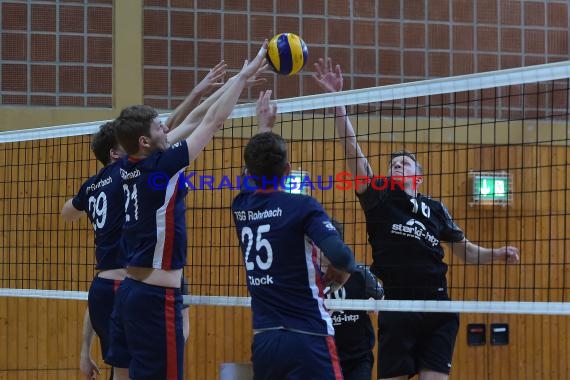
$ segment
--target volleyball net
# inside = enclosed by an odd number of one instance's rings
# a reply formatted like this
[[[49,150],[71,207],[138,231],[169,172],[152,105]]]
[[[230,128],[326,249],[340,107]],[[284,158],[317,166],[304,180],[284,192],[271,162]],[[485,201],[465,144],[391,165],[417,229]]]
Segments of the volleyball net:
[[[449,265],[448,284],[452,301],[402,301],[326,300],[333,309],[456,311],[479,313],[570,314],[570,233],[568,176],[569,102],[570,62],[560,63],[327,94],[277,100],[279,116],[275,130],[287,140],[293,172],[288,191],[303,192],[319,200],[331,217],[343,223],[345,241],[354,250],[358,262],[370,265],[372,259],[363,212],[354,193],[354,181],[347,180],[343,151],[334,132],[334,107],[345,105],[363,151],[376,174],[387,173],[391,153],[404,149],[414,152],[424,168],[424,182],[420,191],[442,201],[470,240],[483,247],[518,246],[521,258],[520,265],[490,264],[467,264],[447,250],[444,261]],[[0,133],[0,197],[2,221],[0,296],[72,299],[86,299],[86,292],[95,273],[93,233],[87,218],[67,224],[58,216],[65,201],[75,194],[83,182],[101,168],[90,151],[91,136],[103,121]],[[249,307],[245,270],[230,209],[243,167],[243,148],[256,129],[255,104],[238,105],[226,125],[185,173],[190,190],[187,199],[188,259],[184,272],[191,295],[185,297],[185,303]]]

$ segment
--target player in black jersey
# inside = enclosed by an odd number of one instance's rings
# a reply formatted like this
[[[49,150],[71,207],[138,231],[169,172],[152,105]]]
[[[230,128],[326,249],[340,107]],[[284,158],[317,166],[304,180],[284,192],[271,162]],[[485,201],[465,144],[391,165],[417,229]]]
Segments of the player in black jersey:
[[[331,317],[335,331],[335,341],[339,357],[344,380],[355,380],[370,379],[374,362],[373,350],[375,343],[375,335],[373,326],[368,312],[360,310],[333,310]],[[361,264],[357,264],[356,269],[345,284],[340,288],[328,294],[327,299],[374,299],[381,300],[384,296],[384,291],[380,283],[367,267]],[[343,225],[336,220],[331,220],[334,227],[344,241]]]
[[[359,146],[353,129],[344,107],[336,107],[335,128],[344,151],[348,169],[353,176],[362,175],[369,178],[368,183],[357,183],[355,190],[365,214],[368,237],[373,250],[373,260],[371,271],[382,280],[387,299],[414,300],[448,300],[446,278],[447,266],[443,261],[444,252],[440,242],[447,242],[453,253],[468,263],[519,262],[518,249],[511,246],[496,248],[482,248],[468,241],[463,232],[454,222],[443,204],[419,193],[423,172],[414,155],[406,151],[396,152],[391,157],[388,177],[375,175]],[[459,324],[458,315],[449,313],[389,312],[379,312],[378,378],[406,379],[416,374],[423,380],[443,380],[448,378],[454,346]],[[342,74],[339,64],[333,69],[331,60],[319,59],[315,66],[314,78],[321,88],[328,92],[341,91],[343,82]]]

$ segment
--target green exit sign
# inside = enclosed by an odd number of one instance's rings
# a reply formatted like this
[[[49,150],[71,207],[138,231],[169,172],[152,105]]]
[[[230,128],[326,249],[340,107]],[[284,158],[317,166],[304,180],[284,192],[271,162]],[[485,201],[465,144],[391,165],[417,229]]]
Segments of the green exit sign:
[[[512,197],[512,191],[511,187],[512,179],[508,173],[504,172],[481,172],[477,173],[472,173],[473,177],[473,203],[493,204],[506,205],[511,203]]]
[[[287,177],[284,178],[284,188],[286,192],[297,194],[303,194],[308,195],[310,188],[311,187],[306,185],[308,184],[302,185],[303,179],[307,180],[309,177],[309,173],[305,171],[297,170],[292,170]]]

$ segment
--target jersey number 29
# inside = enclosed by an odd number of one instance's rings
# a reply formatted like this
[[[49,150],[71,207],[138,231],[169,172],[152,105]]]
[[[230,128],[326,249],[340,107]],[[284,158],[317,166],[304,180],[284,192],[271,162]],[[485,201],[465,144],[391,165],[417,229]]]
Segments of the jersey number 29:
[[[91,218],[93,226],[95,231],[104,227],[106,221],[107,211],[107,200],[105,192],[101,192],[97,197],[91,196],[88,201],[89,212],[91,213]]]

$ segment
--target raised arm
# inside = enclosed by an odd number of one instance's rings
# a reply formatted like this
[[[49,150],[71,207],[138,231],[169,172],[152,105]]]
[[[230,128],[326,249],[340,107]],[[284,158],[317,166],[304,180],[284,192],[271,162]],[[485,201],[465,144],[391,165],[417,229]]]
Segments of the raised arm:
[[[194,108],[182,122],[181,125],[167,134],[169,143],[173,144],[177,142],[188,138],[193,133],[203,120],[207,113],[227,90],[232,87],[239,74],[229,79],[226,83],[225,83],[215,92]],[[246,86],[251,86],[259,84],[265,81],[265,79],[257,77],[267,68],[267,64],[264,63],[264,58],[254,74],[249,77],[246,81]]]
[[[184,106],[185,110],[190,111],[185,113],[180,112],[171,123],[173,127],[169,124],[167,124],[170,131],[167,134],[169,143],[173,144],[187,138],[195,130],[202,120],[207,111],[229,85],[229,81],[225,83],[215,82],[219,84],[218,89],[201,103],[198,103],[202,95],[196,100],[190,99],[188,103]],[[200,84],[202,84],[209,89],[203,91],[209,91],[211,88],[207,84],[211,85],[213,80],[224,76],[226,72],[226,64],[222,61],[215,67],[209,73]],[[201,91],[199,86],[198,91]]]
[[[270,101],[272,93],[272,90],[268,90],[266,91],[261,91],[259,98],[256,104],[256,110],[258,125],[258,133],[271,132],[273,129],[277,113],[277,107],[276,103]]]
[[[212,91],[222,86],[224,77],[226,72],[225,70],[227,65],[222,59],[214,68],[212,68],[209,72],[192,90],[188,96],[184,100],[170,115],[165,124],[171,131],[181,124],[184,119],[188,116],[190,112],[198,106],[202,97],[207,95]]]
[[[469,264],[481,264],[498,263],[503,262],[509,264],[516,264],[520,262],[519,253],[518,248],[511,246],[505,246],[498,248],[484,248],[472,243],[464,238],[462,241],[454,243],[447,243],[452,250],[453,254],[459,257]]]
[[[193,161],[213,137],[217,130],[219,130],[237,102],[242,91],[250,79],[254,77],[262,67],[264,62],[267,49],[267,39],[263,44],[257,55],[250,63],[246,60],[242,69],[239,73],[218,90],[217,92],[224,91],[209,108],[201,123],[192,134],[192,135],[186,138],[189,152],[189,160]]]
[[[348,170],[354,177],[364,175],[369,177],[373,177],[373,172],[367,159],[362,152],[357,140],[354,130],[344,106],[338,106],[335,111],[335,130],[338,137],[338,141],[342,145]],[[340,65],[336,65],[333,72],[332,61],[329,57],[326,63],[321,57],[318,62],[314,64],[315,70],[313,77],[317,83],[324,91],[331,92],[335,92],[342,91],[343,85],[343,79]],[[368,185],[362,181],[356,181],[356,193],[363,193],[366,189]]]

